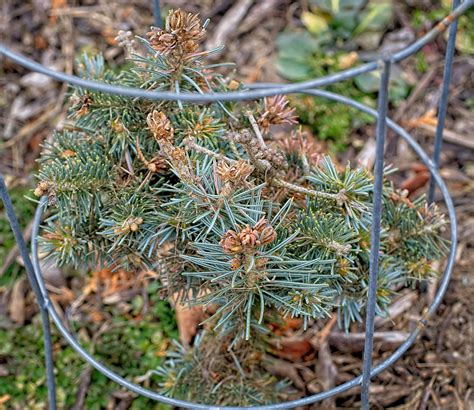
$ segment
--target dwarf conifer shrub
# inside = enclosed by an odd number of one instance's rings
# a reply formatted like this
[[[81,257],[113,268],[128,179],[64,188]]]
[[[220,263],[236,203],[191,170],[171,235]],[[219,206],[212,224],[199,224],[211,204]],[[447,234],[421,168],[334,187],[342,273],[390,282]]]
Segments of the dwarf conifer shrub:
[[[192,348],[180,346],[158,372],[163,376],[162,390],[173,397],[215,404],[264,404],[278,399],[287,386],[268,373],[270,328],[288,318],[300,318],[304,330],[316,321],[335,314],[344,328],[363,317],[366,303],[372,211],[373,177],[367,169],[336,166],[332,159],[318,152],[311,138],[300,129],[295,113],[283,95],[246,103],[193,103],[139,100],[76,88],[71,90],[69,123],[44,147],[35,195],[49,197],[50,211],[41,239],[42,250],[59,264],[83,269],[98,265],[138,271],[145,269],[157,271],[164,297],[173,298],[174,302],[202,306],[209,316]],[[119,71],[107,69],[101,56],[84,56],[79,65],[83,78],[152,90],[207,93],[243,89],[241,84],[220,74],[222,66],[207,63],[207,57],[218,50],[200,51],[206,29],[197,16],[176,9],[167,16],[165,29],[154,28],[135,43],[124,32],[118,37],[129,53],[130,64]],[[377,315],[383,315],[396,290],[434,275],[433,262],[445,255],[447,244],[441,233],[447,223],[434,204],[428,205],[423,198],[412,200],[386,180],[384,184],[380,263],[377,294]]]

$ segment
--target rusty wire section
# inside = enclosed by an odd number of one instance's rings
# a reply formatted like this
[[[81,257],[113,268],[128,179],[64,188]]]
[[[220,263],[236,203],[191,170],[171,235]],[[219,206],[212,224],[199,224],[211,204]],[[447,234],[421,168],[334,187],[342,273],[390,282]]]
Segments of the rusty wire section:
[[[85,88],[124,96],[150,99],[195,102],[252,100],[279,94],[300,93],[322,97],[353,107],[376,118],[376,144],[375,181],[371,252],[366,320],[366,333],[362,374],[350,381],[323,392],[300,399],[271,405],[251,407],[247,409],[285,409],[314,403],[334,396],[351,388],[361,385],[361,403],[364,410],[369,410],[369,388],[371,378],[389,367],[402,356],[413,344],[429,318],[434,314],[446,291],[451,275],[454,263],[457,239],[457,227],[454,206],[447,188],[438,171],[444,124],[446,115],[457,28],[457,18],[463,14],[474,4],[474,0],[465,0],[461,5],[459,0],[453,0],[453,11],[420,39],[397,53],[382,55],[379,60],[331,75],[303,82],[290,84],[277,84],[259,83],[247,85],[247,91],[205,94],[192,93],[154,92],[91,81],[49,69],[18,53],[0,43],[0,54],[29,69],[46,75],[56,80]],[[431,174],[429,197],[431,202],[436,186],[440,190],[446,206],[451,228],[450,236],[451,244],[445,270],[435,297],[424,318],[403,344],[389,357],[375,366],[372,365],[372,357],[378,264],[378,251],[380,243],[380,217],[382,206],[381,188],[383,175],[383,156],[387,126],[407,142],[428,168]],[[432,160],[405,129],[387,118],[388,89],[391,65],[409,57],[446,30],[450,26],[446,55],[441,97],[438,109],[438,120]],[[85,350],[70,332],[51,302],[40,270],[37,239],[42,217],[48,198],[42,197],[35,215],[32,234],[32,260],[30,257],[2,175],[0,173],[0,194],[31,284],[40,309],[43,329],[49,408],[53,410],[57,409],[51,336],[49,321],[50,316],[59,331],[71,346],[92,366],[113,381],[138,394],[169,405],[193,409],[238,409],[238,407],[218,407],[211,404],[198,404],[166,397],[127,380],[101,363]],[[326,91],[315,89],[376,70],[381,72],[377,110],[345,97]],[[160,27],[161,21],[159,0],[151,0],[155,24]]]

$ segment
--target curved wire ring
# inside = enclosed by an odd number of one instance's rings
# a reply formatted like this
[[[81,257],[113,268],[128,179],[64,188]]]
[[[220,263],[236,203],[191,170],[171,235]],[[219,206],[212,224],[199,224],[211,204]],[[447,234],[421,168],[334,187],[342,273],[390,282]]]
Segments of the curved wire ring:
[[[45,305],[60,332],[67,341],[87,362],[111,380],[135,393],[166,404],[192,409],[244,409],[261,410],[266,409],[275,410],[291,408],[309,404],[329,398],[362,384],[362,375],[326,391],[303,398],[282,403],[260,406],[243,407],[215,406],[195,403],[167,397],[129,381],[108,368],[87,352],[65,326],[50,300],[40,268],[38,254],[38,236],[42,215],[47,203],[47,198],[43,196],[36,211],[32,231],[32,259],[35,275],[45,300]],[[446,186],[435,166],[429,157],[409,133],[391,119],[387,118],[387,126],[406,141],[429,169],[430,172],[441,192],[446,205],[451,226],[450,233],[451,245],[446,267],[433,302],[428,309],[425,317],[402,345],[397,348],[388,358],[372,368],[371,377],[375,376],[392,365],[412,346],[426,322],[433,314],[441,302],[450,280],[455,258],[457,238],[457,230],[456,217],[453,202]],[[351,99],[324,90],[307,90],[303,93],[329,99],[355,108],[376,118],[379,117],[377,111],[365,105]],[[254,87],[265,87],[260,84]]]
[[[208,93],[177,93],[169,91],[151,91],[135,88],[119,86],[88,80],[50,69],[20,54],[13,51],[4,45],[0,43],[0,55],[4,55],[13,61],[33,71],[39,72],[59,81],[86,88],[107,93],[131,97],[144,98],[155,100],[162,100],[190,102],[203,102],[232,101],[258,99],[279,94],[298,93],[312,88],[326,86],[334,83],[352,78],[358,75],[376,70],[379,64],[375,61],[330,75],[306,81],[290,84],[280,84],[264,85],[264,89],[255,89],[251,91],[243,91]],[[474,0],[465,0],[438,24],[419,39],[404,49],[389,56],[391,62],[399,62],[414,54],[440,34],[444,32],[456,19],[463,14],[474,4]]]

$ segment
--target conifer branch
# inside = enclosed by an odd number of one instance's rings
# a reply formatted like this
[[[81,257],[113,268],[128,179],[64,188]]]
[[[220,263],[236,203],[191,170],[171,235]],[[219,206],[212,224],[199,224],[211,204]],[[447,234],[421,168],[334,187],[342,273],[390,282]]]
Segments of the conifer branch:
[[[273,185],[280,187],[285,188],[291,191],[304,194],[312,197],[316,197],[328,199],[335,201],[339,204],[343,198],[343,193],[339,194],[333,194],[326,192],[318,191],[303,187],[303,186],[296,185],[278,178],[275,178],[271,181]]]
[[[195,151],[206,155],[220,161],[224,161],[230,164],[235,164],[237,161],[230,158],[222,154],[213,151],[198,144],[197,143],[194,137],[187,137],[183,140],[183,144],[190,149],[194,150]]]
[[[193,104],[139,101],[76,88],[73,93],[69,128],[55,133],[42,152],[35,196],[47,195],[52,209],[41,239],[42,252],[60,263],[87,268],[101,264],[139,271],[144,267],[156,270],[164,290],[193,305],[213,305],[213,314],[206,322],[207,333],[198,336],[192,354],[179,349],[159,372],[167,381],[162,390],[167,394],[201,401],[203,379],[210,394],[209,403],[253,405],[271,402],[279,390],[255,359],[255,353],[265,357],[270,327],[282,317],[299,317],[304,328],[336,311],[341,326],[348,330],[353,321],[362,321],[366,303],[374,177],[362,167],[339,169],[330,157],[322,157],[306,133],[296,130],[297,116],[284,95],[266,98],[251,107],[237,103]],[[147,39],[140,39],[146,51],[138,56],[127,32],[119,34],[119,42],[134,54],[130,64],[118,72],[107,68],[102,57],[82,56],[81,76],[120,85],[153,89],[206,92],[230,90],[229,84],[206,58],[216,50],[202,51],[198,48],[205,35],[206,23],[201,24],[197,15],[174,9],[169,15],[164,28],[152,28]],[[442,214],[422,197],[411,200],[387,182],[383,186],[382,238],[377,289],[377,314],[383,315],[396,288],[435,276],[434,262],[446,254],[448,241],[442,236],[447,222]],[[272,127],[284,124],[289,134],[281,141],[271,137]],[[215,370],[229,377],[218,383],[202,374],[203,369],[211,375]]]

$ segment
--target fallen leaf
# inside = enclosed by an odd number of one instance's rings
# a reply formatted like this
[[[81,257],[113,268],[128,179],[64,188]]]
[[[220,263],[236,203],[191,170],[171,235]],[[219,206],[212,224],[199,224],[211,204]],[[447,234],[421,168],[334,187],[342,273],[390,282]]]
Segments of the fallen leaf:
[[[120,292],[121,292],[135,288],[140,285],[145,278],[145,275],[127,271],[121,269],[119,270],[113,270],[107,268],[103,269],[99,269],[92,272],[92,274],[83,290],[84,295],[95,293],[99,295],[103,298],[109,297]]]
[[[281,336],[287,334],[288,331],[291,331],[296,330],[302,327],[302,319],[297,317],[291,318],[292,317],[288,317],[283,319],[284,320],[280,323],[271,323],[270,325],[272,329],[273,334],[277,336]]]
[[[11,396],[7,394],[2,395],[4,396],[0,396],[0,406],[3,406],[3,404],[10,400]]]
[[[268,372],[276,376],[283,378],[289,379],[298,389],[303,390],[305,389],[305,384],[304,382],[298,373],[297,369],[291,363],[281,360],[275,359],[271,359],[271,360],[264,362],[263,365]]]
[[[309,32],[316,35],[320,34],[320,33],[328,30],[329,26],[327,21],[323,15],[318,14],[306,11],[301,14],[301,19],[303,23]]]
[[[419,163],[415,163],[411,165],[411,169],[416,173],[425,172],[429,171],[425,164]]]
[[[437,122],[436,111],[435,109],[431,109],[421,116],[420,117],[404,121],[403,125],[408,128],[415,128],[426,125],[432,126],[436,126]]]
[[[190,345],[193,338],[196,335],[199,324],[204,320],[205,314],[201,306],[193,306],[191,307],[178,303],[173,307],[175,308],[177,325],[178,326],[179,336],[180,341],[185,345]]]
[[[10,298],[9,309],[9,314],[12,321],[20,325],[23,325],[25,318],[25,306],[24,277],[16,280],[13,286]]]
[[[51,3],[51,10],[50,23],[53,25],[55,25],[57,21],[57,15],[54,14],[57,10],[63,8],[67,6],[67,4],[66,0],[52,0]]]
[[[281,338],[273,342],[274,349],[272,349],[272,353],[281,358],[292,361],[301,361],[303,357],[313,351],[313,348],[310,342],[307,338],[301,337],[298,338],[295,337],[291,338]]]
[[[423,172],[419,172],[405,180],[401,185],[400,188],[402,189],[406,189],[411,194],[413,193],[419,189],[425,186],[430,179],[430,173],[427,171],[421,171]]]
[[[101,312],[96,310],[92,310],[94,311],[89,312],[89,317],[92,322],[97,323],[103,323],[106,318],[104,314]]]
[[[353,51],[338,58],[338,64],[340,69],[343,70],[348,69],[352,67],[358,62],[359,58],[358,54],[357,53]]]
[[[64,305],[68,305],[74,301],[75,300],[75,296],[74,292],[70,289],[64,286],[58,288],[50,286],[48,286],[48,290],[50,290],[50,294],[51,298],[55,300],[56,302],[61,304]]]

